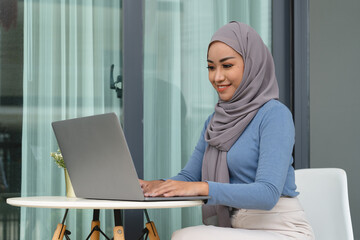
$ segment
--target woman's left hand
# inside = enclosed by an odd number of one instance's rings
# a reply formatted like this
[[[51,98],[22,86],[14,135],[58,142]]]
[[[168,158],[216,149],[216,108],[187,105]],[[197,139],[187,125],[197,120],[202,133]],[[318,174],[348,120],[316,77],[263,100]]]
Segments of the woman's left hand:
[[[190,182],[180,181],[170,180],[166,180],[158,185],[150,191],[145,193],[145,196],[149,196],[153,197],[160,196],[168,197],[177,196],[189,196],[208,195],[209,191],[208,183],[206,182]]]

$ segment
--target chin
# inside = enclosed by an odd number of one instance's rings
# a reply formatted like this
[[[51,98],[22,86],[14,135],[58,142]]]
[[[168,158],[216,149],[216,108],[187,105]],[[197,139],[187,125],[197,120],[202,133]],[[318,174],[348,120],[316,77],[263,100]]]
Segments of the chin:
[[[220,97],[219,95],[219,97],[222,101],[226,101],[226,102],[231,100],[231,97]]]

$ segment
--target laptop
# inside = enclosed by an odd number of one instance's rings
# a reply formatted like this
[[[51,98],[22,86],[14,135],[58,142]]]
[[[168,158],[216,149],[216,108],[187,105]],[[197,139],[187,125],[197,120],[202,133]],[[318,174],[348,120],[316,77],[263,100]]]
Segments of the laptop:
[[[204,200],[209,199],[209,196],[163,197],[144,197],[125,137],[118,118],[115,113],[103,114],[53,122],[52,125],[58,144],[63,156],[76,196],[81,198],[117,200],[138,201],[158,201],[181,200]]]

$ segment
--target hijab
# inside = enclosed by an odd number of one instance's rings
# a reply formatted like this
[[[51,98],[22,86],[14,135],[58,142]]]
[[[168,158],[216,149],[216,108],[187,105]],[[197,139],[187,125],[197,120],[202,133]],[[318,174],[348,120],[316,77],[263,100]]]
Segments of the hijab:
[[[219,98],[218,102],[215,107],[215,112],[208,125],[204,136],[208,145],[204,153],[202,169],[202,181],[211,181],[223,183],[229,183],[229,174],[227,162],[227,153],[232,146],[237,140],[254,117],[261,106],[272,99],[278,99],[279,93],[272,56],[268,49],[254,29],[243,23],[233,21],[225,25],[216,31],[211,40],[209,48],[213,42],[218,41],[222,42],[229,46],[242,56],[244,63],[244,69],[243,78],[239,86],[232,97],[229,101],[224,101]],[[223,227],[231,227],[229,207],[220,205],[204,205],[202,209],[204,225],[214,224],[214,218],[217,225]]]

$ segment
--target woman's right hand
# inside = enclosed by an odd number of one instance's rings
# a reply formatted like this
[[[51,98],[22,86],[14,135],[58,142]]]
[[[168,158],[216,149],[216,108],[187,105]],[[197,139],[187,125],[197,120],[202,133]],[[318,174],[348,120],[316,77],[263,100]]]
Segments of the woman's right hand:
[[[140,179],[139,178],[139,182],[144,194],[144,196],[147,196],[149,192],[153,192],[154,189],[158,187],[161,183],[164,183],[164,180],[157,180],[147,181]]]

